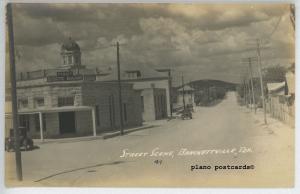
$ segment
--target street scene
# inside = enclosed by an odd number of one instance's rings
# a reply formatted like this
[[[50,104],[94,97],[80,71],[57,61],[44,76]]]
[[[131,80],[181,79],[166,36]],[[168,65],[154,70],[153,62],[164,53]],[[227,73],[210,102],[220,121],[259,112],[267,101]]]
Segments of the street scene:
[[[53,142],[38,144],[39,149],[29,152],[23,152],[23,170],[25,183],[34,186],[143,186],[171,186],[175,184],[179,186],[213,186],[230,187],[239,185],[244,187],[255,186],[260,187],[272,185],[276,183],[278,187],[292,186],[284,183],[287,181],[291,183],[293,179],[293,161],[294,144],[293,140],[294,130],[286,125],[271,118],[268,126],[263,125],[262,112],[255,114],[244,107],[238,106],[235,92],[230,92],[222,102],[213,107],[196,109],[193,120],[184,120],[176,119],[168,121],[152,122],[153,127],[134,132],[121,136],[105,139],[84,140],[75,138],[71,141]],[[207,150],[216,149],[223,150],[232,148],[245,149],[240,153],[196,155],[197,156],[186,155],[180,156],[176,154],[182,149],[193,150]],[[191,171],[191,165],[246,165],[255,165],[255,170],[195,170]],[[150,156],[155,148],[157,152],[176,152],[173,156],[121,157],[126,148],[128,152],[134,153],[149,152]],[[13,167],[6,169],[7,177],[13,180],[15,175]],[[7,161],[13,160],[13,153],[6,153]]]
[[[11,187],[211,187],[285,188],[294,186],[295,170],[295,9],[293,4],[228,4],[224,5],[184,4],[31,4],[13,3],[6,6],[7,13],[5,81],[5,121],[4,136],[5,186]]]

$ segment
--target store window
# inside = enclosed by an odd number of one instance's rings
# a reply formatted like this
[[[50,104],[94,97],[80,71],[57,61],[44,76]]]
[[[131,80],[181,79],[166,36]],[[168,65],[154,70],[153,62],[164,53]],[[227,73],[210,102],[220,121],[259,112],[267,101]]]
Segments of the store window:
[[[125,102],[123,105],[124,119],[125,124],[127,121],[127,105]]]
[[[23,108],[28,108],[28,99],[20,99],[18,102],[18,107],[22,109]]]
[[[144,112],[144,96],[141,96],[141,104],[142,112]]]
[[[34,103],[35,103],[35,107],[44,107],[45,103],[44,105],[44,98],[42,97],[38,97],[40,98],[35,98]]]
[[[95,114],[96,118],[96,123],[98,127],[100,124],[100,120],[99,107],[97,104],[95,108],[95,112],[96,116]]]
[[[58,107],[67,106],[74,106],[74,97],[58,97]]]

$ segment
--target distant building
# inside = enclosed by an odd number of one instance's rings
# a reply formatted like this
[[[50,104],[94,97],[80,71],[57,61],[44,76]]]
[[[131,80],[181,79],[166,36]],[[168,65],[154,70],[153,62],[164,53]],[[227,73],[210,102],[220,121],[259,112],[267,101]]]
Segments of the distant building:
[[[295,94],[295,73],[292,71],[288,71],[285,76],[286,78],[286,85],[287,95],[291,95],[294,96]]]
[[[295,98],[295,84],[294,63],[292,66],[285,75],[285,81],[276,83],[268,83],[266,84],[267,88],[268,96],[267,95],[266,106],[267,112],[273,117],[282,121],[288,124],[293,127],[295,126],[295,102],[294,104]]]
[[[122,71],[121,75],[121,79],[122,83],[132,83],[134,89],[142,91],[141,92],[140,98],[142,102],[141,108],[142,106],[143,118],[144,121],[149,121],[167,118],[170,114],[170,97],[169,77],[163,73],[154,70],[150,68],[144,67],[140,67],[140,69],[126,70]],[[115,81],[117,77],[117,72],[113,71],[108,75],[101,75],[97,76],[97,80],[102,81]]]
[[[120,120],[118,94],[118,84],[115,82],[101,82],[96,80],[96,74],[94,70],[88,69],[81,64],[81,53],[79,45],[74,40],[70,39],[61,46],[62,65],[56,69],[44,70],[30,72],[20,73],[17,83],[17,90],[18,106],[20,125],[28,128],[30,136],[43,138],[62,137],[78,135],[95,135],[99,132],[118,129],[120,126]],[[142,125],[142,118],[141,91],[134,89],[132,83],[122,83],[123,111],[123,122],[125,127],[129,127]]]
[[[183,107],[184,105],[183,103],[185,103],[185,105],[191,106],[195,106],[194,94],[195,90],[191,87],[188,85],[184,85],[184,87],[179,87],[181,88],[177,89],[177,100],[175,104],[172,106],[176,109],[177,108]]]
[[[267,83],[267,87],[268,95],[276,96],[281,95],[285,95],[286,83],[287,82],[278,82],[276,83]]]

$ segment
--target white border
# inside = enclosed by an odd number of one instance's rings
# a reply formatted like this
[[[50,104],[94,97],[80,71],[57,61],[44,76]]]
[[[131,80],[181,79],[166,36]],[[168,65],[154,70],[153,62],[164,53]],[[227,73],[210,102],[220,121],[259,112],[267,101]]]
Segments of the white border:
[[[270,1],[264,0],[217,0],[210,1],[208,0],[190,0],[186,1],[180,0],[153,0],[155,1],[145,0],[141,1],[135,0],[86,0],[88,1],[80,0],[9,0],[11,1],[0,0],[0,42],[0,59],[1,75],[0,86],[1,112],[0,121],[1,125],[0,152],[1,157],[0,158],[0,194],[13,194],[17,193],[28,194],[41,194],[39,193],[48,194],[52,193],[59,194],[83,194],[106,193],[104,194],[119,193],[138,193],[136,194],[145,193],[206,193],[221,193],[230,194],[243,193],[248,194],[259,193],[263,194],[270,193],[282,194],[280,193],[300,193],[300,187],[299,176],[300,172],[299,146],[299,125],[300,127],[299,118],[299,105],[298,103],[300,99],[298,92],[300,89],[300,84],[297,84],[300,73],[299,64],[299,39],[296,38],[296,63],[296,89],[296,130],[295,128],[296,135],[295,156],[296,156],[295,188],[289,189],[214,189],[192,188],[187,188],[183,189],[179,188],[108,188],[52,188],[28,188],[30,187],[7,189],[4,185],[4,162],[3,158],[4,154],[3,148],[4,142],[4,118],[5,72],[4,68],[5,52],[4,28],[5,24],[5,4],[8,2],[19,2],[60,3],[77,3],[81,2],[88,3],[129,3],[127,2],[136,3],[251,3],[291,3],[295,2],[296,6],[296,37],[299,35],[299,24],[300,26],[298,9],[300,9],[300,3],[292,0],[274,0]]]

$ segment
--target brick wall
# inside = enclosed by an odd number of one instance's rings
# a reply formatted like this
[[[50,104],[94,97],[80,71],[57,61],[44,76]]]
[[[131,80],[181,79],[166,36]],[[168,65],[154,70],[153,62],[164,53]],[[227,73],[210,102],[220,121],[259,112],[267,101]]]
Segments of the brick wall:
[[[99,118],[100,124],[97,128],[97,131],[102,131],[114,129],[118,129],[120,126],[120,117],[119,106],[118,91],[118,87],[117,83],[101,83],[95,83],[87,84],[83,85],[82,92],[82,99],[83,105],[88,106],[98,106],[99,110]],[[141,101],[140,96],[140,92],[133,90],[132,85],[130,84],[122,84],[122,96],[123,104],[126,103],[127,111],[127,122],[123,122],[125,127],[130,127],[142,125]],[[114,119],[111,118],[110,114],[114,114]],[[115,121],[113,123],[111,126],[111,119]],[[108,99],[113,98],[113,103]]]
[[[44,107],[38,107],[38,109],[48,109],[58,106],[58,97],[65,97],[74,96],[74,106],[89,106],[93,107],[98,106],[99,114],[99,124],[97,127],[97,131],[99,132],[107,130],[118,129],[120,125],[120,114],[119,110],[118,87],[118,83],[88,82],[79,82],[81,83],[65,84],[55,84],[36,86],[29,86],[19,87],[17,91],[18,98],[28,98],[28,108],[19,111],[37,111],[33,101],[37,98],[44,97]],[[123,82],[122,89],[123,104],[126,104],[127,116],[127,120],[125,123],[125,127],[142,126],[141,100],[140,95],[140,91],[134,90],[132,84],[124,83]],[[92,116],[91,111],[75,112],[76,124],[76,129],[79,134],[92,134]],[[46,113],[46,130],[44,133],[44,137],[46,138],[59,136],[59,113]],[[40,132],[36,131],[34,114],[29,117],[30,129],[30,134],[35,137],[40,138]],[[114,121],[111,125],[111,114],[114,113]],[[113,102],[114,106],[110,105],[110,98],[113,98]]]
[[[22,88],[18,88],[17,93],[18,99],[28,99],[28,109],[33,109],[38,108],[34,106],[34,100],[37,98],[44,98],[44,107],[46,108],[57,107],[58,105],[58,97],[63,97],[74,96],[74,105],[77,106],[83,105],[82,104],[81,89],[81,85],[77,85],[63,86],[56,85],[54,86],[44,86],[34,87]]]

